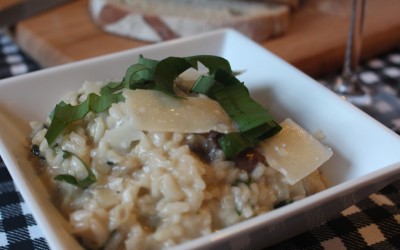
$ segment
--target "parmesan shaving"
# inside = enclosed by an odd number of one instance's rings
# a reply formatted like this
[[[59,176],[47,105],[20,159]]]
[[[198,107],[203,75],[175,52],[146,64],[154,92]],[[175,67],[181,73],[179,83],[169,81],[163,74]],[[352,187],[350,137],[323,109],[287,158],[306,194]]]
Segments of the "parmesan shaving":
[[[290,119],[287,119],[281,123],[282,129],[277,135],[267,139],[260,144],[260,150],[266,157],[268,164],[286,177],[289,184],[294,184],[308,175],[317,169],[326,161],[331,157],[333,153],[331,149],[325,146],[300,126]]]
[[[123,106],[130,119],[132,119],[134,128],[138,130],[164,132],[197,133],[206,133],[212,131],[223,133],[237,132],[238,131],[234,123],[222,108],[219,103],[205,96],[180,98],[174,98],[158,91],[136,89],[138,90],[124,90],[123,94],[125,98],[125,103],[116,104]]]

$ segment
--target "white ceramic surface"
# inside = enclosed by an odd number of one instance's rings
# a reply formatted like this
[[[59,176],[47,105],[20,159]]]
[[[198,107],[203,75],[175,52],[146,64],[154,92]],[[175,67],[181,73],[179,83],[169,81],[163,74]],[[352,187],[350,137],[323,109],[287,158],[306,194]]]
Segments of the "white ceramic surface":
[[[65,93],[78,89],[85,80],[104,80],[120,78],[128,66],[135,62],[140,53],[149,58],[160,59],[170,56],[188,56],[198,54],[211,54],[226,57],[234,69],[247,71],[239,77],[249,88],[254,98],[267,107],[279,121],[289,117],[311,132],[322,129],[326,136],[325,143],[334,150],[334,155],[322,169],[323,173],[329,180],[330,188],[322,192],[281,208],[201,238],[180,245],[175,249],[240,249],[256,249],[272,244],[309,229],[337,214],[342,210],[400,177],[400,137],[350,104],[344,101],[310,78],[247,38],[232,30],[221,30],[190,37],[157,44],[56,67],[0,81],[0,153],[14,181],[30,208],[37,222],[42,229],[52,249],[79,249],[77,243],[69,233],[67,225],[52,204],[29,159],[29,148],[27,137],[30,131],[28,122],[32,120],[44,120],[55,105]]]

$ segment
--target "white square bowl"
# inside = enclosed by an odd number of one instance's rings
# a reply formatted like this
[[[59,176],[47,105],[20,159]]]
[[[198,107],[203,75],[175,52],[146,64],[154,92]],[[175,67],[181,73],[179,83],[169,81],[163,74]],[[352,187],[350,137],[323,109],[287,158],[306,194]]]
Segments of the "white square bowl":
[[[324,87],[238,32],[225,29],[121,52],[52,68],[0,81],[0,153],[15,183],[32,212],[52,249],[80,249],[79,245],[69,232],[67,223],[50,201],[48,194],[35,172],[35,168],[29,160],[29,149],[28,136],[30,132],[29,121],[36,120],[44,120],[55,105],[65,93],[76,90],[87,80],[98,81],[121,78],[127,67],[136,62],[139,53],[149,58],[160,59],[170,56],[188,56],[200,54],[209,54],[221,56],[229,60],[234,70],[247,70],[239,78],[246,84],[254,98],[270,110],[279,121],[289,117],[311,132],[321,129],[327,137],[324,143],[333,149],[334,155],[321,169],[328,180],[330,187],[326,190],[286,206],[237,224],[204,237],[199,238],[177,246],[176,249],[255,249],[273,244],[310,229],[339,213],[343,209],[364,198],[400,177],[400,137],[358,109],[340,98]]]

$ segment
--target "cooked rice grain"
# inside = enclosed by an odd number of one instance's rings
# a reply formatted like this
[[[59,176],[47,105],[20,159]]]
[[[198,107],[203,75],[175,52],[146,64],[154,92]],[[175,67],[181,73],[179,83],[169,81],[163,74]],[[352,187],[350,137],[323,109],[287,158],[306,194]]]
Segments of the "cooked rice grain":
[[[41,154],[46,160],[46,170],[45,181],[58,188],[59,193],[54,194],[56,204],[69,221],[74,235],[88,248],[121,249],[163,249],[212,232],[274,209],[275,205],[282,201],[289,201],[302,198],[326,188],[322,177],[317,171],[302,181],[292,186],[287,183],[284,176],[262,163],[258,163],[251,173],[236,168],[234,162],[225,160],[222,151],[217,149],[214,153],[212,161],[208,163],[191,151],[187,143],[205,143],[200,137],[189,134],[150,132],[132,130],[131,122],[125,114],[124,103],[114,104],[107,112],[89,115],[83,120],[70,125],[64,134],[57,138],[55,147],[49,147],[45,139],[46,127],[36,121],[31,123],[32,130],[31,143],[39,145]],[[76,157],[63,158],[64,150],[74,153],[92,169],[98,181],[84,190],[67,183],[54,181],[53,177],[60,174],[70,174],[80,179],[85,178],[88,174],[83,163]],[[66,100],[75,104],[90,92],[98,92],[102,84],[98,83],[86,83],[78,93],[70,94]]]

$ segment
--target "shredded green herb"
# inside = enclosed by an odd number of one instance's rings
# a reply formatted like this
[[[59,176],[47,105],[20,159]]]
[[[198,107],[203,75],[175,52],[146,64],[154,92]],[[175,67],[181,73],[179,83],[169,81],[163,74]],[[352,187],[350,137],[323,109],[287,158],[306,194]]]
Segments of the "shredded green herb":
[[[247,148],[254,146],[258,142],[274,135],[281,130],[280,126],[268,112],[268,111],[250,97],[248,90],[243,83],[238,80],[233,73],[218,69],[211,75],[199,78],[191,90],[194,92],[205,94],[219,102],[219,103],[231,118],[235,121],[239,128],[240,133],[233,133],[222,136],[218,139],[219,143],[227,158],[232,158]]]
[[[109,94],[101,96],[92,93],[88,95],[86,100],[80,104],[75,106],[62,102],[58,103],[50,116],[51,120],[50,125],[45,135],[45,137],[49,145],[53,145],[52,144],[60,133],[70,124],[75,121],[79,120],[83,118],[90,112],[98,113],[107,110],[111,107],[111,104],[116,102],[123,101],[124,97],[120,94]]]
[[[253,146],[258,142],[279,132],[282,128],[273,119],[267,110],[253,100],[244,84],[237,79],[228,61],[221,57],[209,55],[200,55],[188,57],[168,57],[159,61],[146,58],[140,55],[137,63],[130,66],[127,70],[121,82],[111,82],[102,88],[99,95],[91,93],[84,102],[75,106],[62,102],[57,105],[50,116],[51,123],[45,136],[50,146],[68,125],[85,117],[87,113],[92,112],[96,113],[104,111],[111,107],[112,103],[124,101],[121,91],[125,89],[148,89],[160,91],[168,95],[177,97],[174,91],[174,80],[182,73],[190,68],[198,70],[199,62],[208,69],[208,74],[200,76],[193,87],[192,92],[204,94],[217,101],[238,126],[240,132],[225,135],[219,138],[219,143],[227,158],[232,158],[245,149]]]
[[[68,151],[63,151],[64,153],[63,158],[65,159],[70,157],[73,156],[79,159],[85,167],[88,173],[88,175],[85,179],[81,180],[79,180],[75,177],[73,175],[65,174],[61,174],[54,177],[54,180],[63,181],[67,182],[68,183],[79,187],[83,189],[85,189],[97,181],[95,176],[93,172],[89,166],[79,157],[75,154],[72,153]]]

